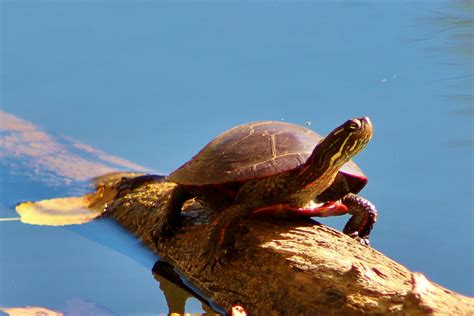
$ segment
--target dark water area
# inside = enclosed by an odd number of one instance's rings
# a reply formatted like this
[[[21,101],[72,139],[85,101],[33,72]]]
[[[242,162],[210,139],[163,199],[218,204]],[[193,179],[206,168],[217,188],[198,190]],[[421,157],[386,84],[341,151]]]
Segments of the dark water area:
[[[304,125],[324,135],[349,118],[368,115],[374,124],[374,136],[367,148],[354,159],[370,179],[362,194],[376,204],[381,214],[371,237],[373,247],[409,268],[450,289],[468,295],[473,296],[473,213],[474,209],[473,164],[473,73],[473,19],[474,5],[472,1],[394,1],[379,3],[375,1],[241,2],[174,2],[3,1],[1,7],[1,109],[43,128],[50,135],[68,137],[163,174],[169,173],[186,161],[216,135],[235,125],[258,120],[279,120]],[[152,274],[152,268],[157,258],[111,220],[99,220],[87,224],[61,227],[34,226],[15,221],[0,221],[0,306],[40,306],[63,312],[88,308],[101,314],[142,315],[168,312],[163,292]],[[20,156],[0,154],[0,218],[18,217],[13,207],[21,201],[37,200],[86,192],[90,187],[86,180],[61,182],[61,178],[23,164]],[[348,219],[344,218],[323,218],[322,223],[341,228]],[[186,302],[186,312],[204,312],[196,298]]]

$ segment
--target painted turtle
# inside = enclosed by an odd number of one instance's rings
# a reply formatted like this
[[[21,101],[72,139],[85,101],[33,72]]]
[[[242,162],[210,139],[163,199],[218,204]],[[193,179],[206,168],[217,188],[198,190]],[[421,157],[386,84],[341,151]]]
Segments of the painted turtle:
[[[168,180],[177,184],[172,193],[162,216],[154,229],[154,238],[158,239],[171,231],[177,220],[184,202],[195,197],[204,202],[220,213],[211,224],[209,247],[208,251],[213,253],[232,245],[236,224],[241,217],[249,215],[318,216],[330,216],[351,213],[352,217],[343,229],[345,233],[367,244],[369,234],[376,219],[376,209],[372,203],[356,195],[367,184],[367,179],[357,165],[349,160],[366,146],[372,135],[372,125],[367,117],[351,119],[335,129],[324,138],[309,129],[289,123],[269,121],[255,122],[235,127],[223,133],[214,139],[189,161],[168,176]]]

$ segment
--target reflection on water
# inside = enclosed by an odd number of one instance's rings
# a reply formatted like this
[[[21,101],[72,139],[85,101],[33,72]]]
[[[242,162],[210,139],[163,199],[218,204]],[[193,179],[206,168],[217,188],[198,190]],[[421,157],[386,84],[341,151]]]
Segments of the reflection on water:
[[[160,288],[165,296],[168,308],[168,310],[177,313],[184,314],[186,303],[190,298],[195,297],[201,302],[203,310],[207,313],[213,314],[218,312],[210,306],[208,301],[184,283],[179,275],[175,271],[173,267],[167,263],[162,261],[157,261],[153,267],[153,274],[155,278],[160,284]]]

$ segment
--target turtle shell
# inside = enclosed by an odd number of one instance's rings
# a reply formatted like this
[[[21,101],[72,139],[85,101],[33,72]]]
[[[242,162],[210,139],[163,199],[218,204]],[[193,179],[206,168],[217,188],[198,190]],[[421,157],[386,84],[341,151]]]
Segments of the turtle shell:
[[[169,180],[179,184],[196,186],[234,182],[242,182],[252,179],[267,177],[279,173],[285,172],[298,167],[303,164],[311,154],[314,148],[324,137],[311,130],[301,126],[284,122],[274,121],[260,121],[237,126],[221,134],[209,143],[189,161],[169,175]],[[349,160],[340,170],[351,187],[351,192],[357,193],[366,185],[367,178],[356,164]]]

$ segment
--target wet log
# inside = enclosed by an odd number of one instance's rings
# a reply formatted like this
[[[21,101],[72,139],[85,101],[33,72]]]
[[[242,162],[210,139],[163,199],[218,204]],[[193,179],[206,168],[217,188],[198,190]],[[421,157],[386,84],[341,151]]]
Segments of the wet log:
[[[201,252],[208,239],[208,223],[215,216],[212,211],[195,201],[186,204],[182,214],[183,219],[174,236],[156,244],[151,235],[152,226],[160,216],[160,211],[167,200],[174,185],[157,178],[144,181],[138,185],[125,178],[119,183],[116,177],[111,181],[98,181],[99,191],[121,188],[116,198],[108,204],[106,213],[136,235],[150,248],[176,267],[196,288],[227,312],[236,304],[243,306],[253,315],[364,315],[371,314],[416,315],[444,314],[455,315],[474,315],[474,299],[459,294],[444,288],[428,280],[423,274],[411,271],[372,248],[364,246],[338,231],[322,225],[310,219],[286,221],[274,219],[245,219],[240,224],[241,229],[232,256],[226,264],[202,270]]]

